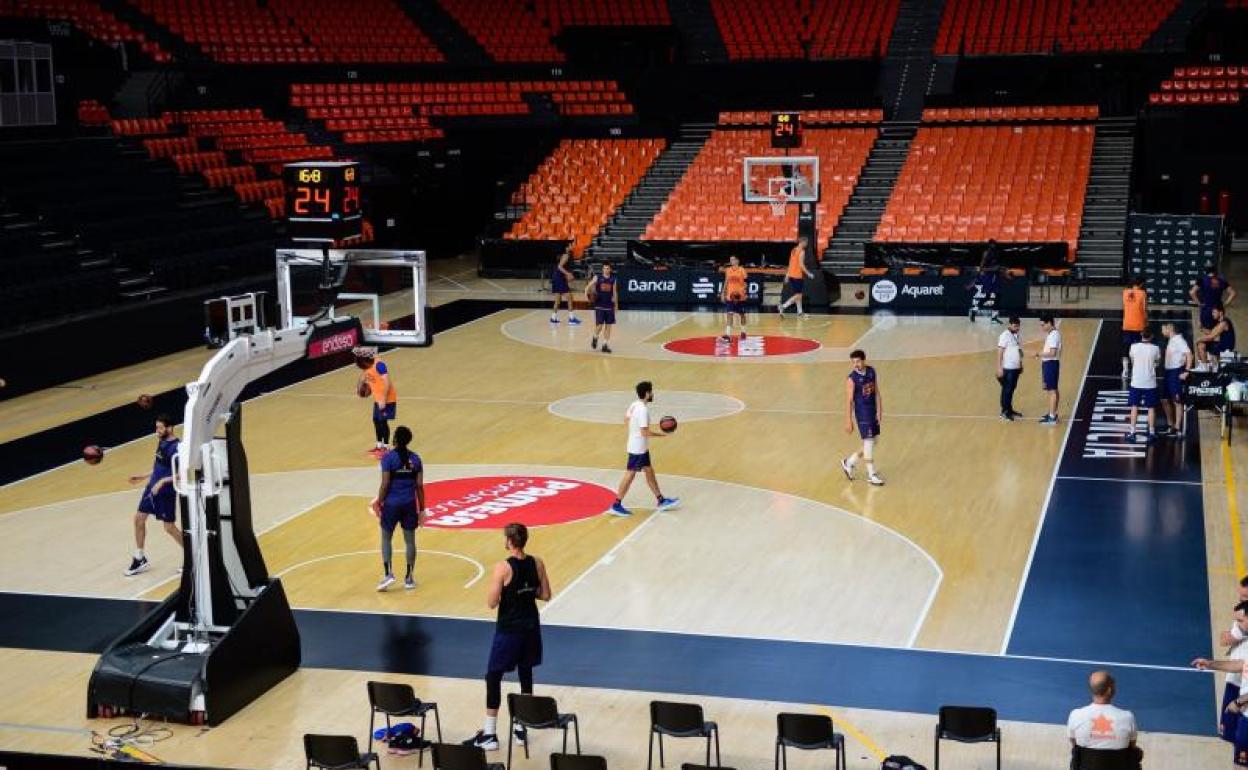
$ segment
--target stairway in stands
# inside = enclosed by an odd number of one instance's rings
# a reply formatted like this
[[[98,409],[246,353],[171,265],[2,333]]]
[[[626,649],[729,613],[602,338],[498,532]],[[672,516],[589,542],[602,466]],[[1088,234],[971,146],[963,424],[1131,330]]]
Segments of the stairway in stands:
[[[1152,52],[1182,52],[1186,50],[1187,40],[1194,27],[1211,5],[1210,0],[1183,0],[1144,43],[1141,50]]]
[[[881,71],[881,86],[885,111],[891,120],[919,120],[934,72],[933,48],[936,41],[945,3],[941,0],[901,0],[897,16]]]
[[[728,60],[728,55],[709,0],[668,0],[669,13],[673,24],[679,30],[684,47],[685,59],[688,63],[723,62]]]
[[[595,238],[585,256],[595,262],[610,261],[618,263],[626,259],[628,241],[638,239],[666,201],[706,143],[714,129],[713,123],[690,123],[682,126],[678,138],[663,151]]]
[[[1123,248],[1129,201],[1136,121],[1135,117],[1103,117],[1097,121],[1096,131],[1078,244],[1077,262],[1086,268],[1088,280],[1117,281],[1123,277]]]
[[[917,121],[899,122],[895,121],[883,124],[861,172],[856,186],[839,220],[829,244],[822,256],[822,265],[840,278],[857,278],[864,262],[864,244],[872,239],[903,167],[911,143],[918,129]]]
[[[491,64],[492,60],[484,48],[465,30],[456,21],[440,4],[437,0],[399,0],[398,5],[433,42],[445,56],[448,64],[477,66]]]

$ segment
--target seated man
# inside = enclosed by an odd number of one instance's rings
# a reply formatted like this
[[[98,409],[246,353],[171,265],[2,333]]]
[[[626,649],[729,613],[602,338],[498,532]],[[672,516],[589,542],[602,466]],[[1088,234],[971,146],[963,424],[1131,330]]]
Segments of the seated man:
[[[1089,685],[1092,697],[1092,704],[1072,710],[1068,719],[1068,734],[1072,747],[1102,750],[1134,749],[1137,763],[1142,757],[1142,752],[1136,747],[1137,729],[1135,717],[1131,712],[1112,705],[1112,700],[1116,693],[1115,681],[1107,671],[1096,671],[1090,676]]]
[[[1213,305],[1212,312],[1213,326],[1197,340],[1197,347],[1198,357],[1201,362],[1211,364],[1215,369],[1221,353],[1227,351],[1234,351],[1236,346],[1236,336],[1234,326],[1222,304]]]

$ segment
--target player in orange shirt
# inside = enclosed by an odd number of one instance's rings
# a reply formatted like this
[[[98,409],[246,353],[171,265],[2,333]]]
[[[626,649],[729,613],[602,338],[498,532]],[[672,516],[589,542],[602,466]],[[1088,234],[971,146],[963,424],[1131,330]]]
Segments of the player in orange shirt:
[[[369,453],[379,458],[387,453],[391,435],[389,421],[396,418],[397,408],[397,392],[386,363],[376,360],[376,348],[368,347],[361,347],[355,349],[356,363],[363,372],[360,378],[360,384],[366,384],[372,397],[373,403],[372,419],[374,425],[376,441],[375,446]]]
[[[738,257],[734,255],[729,258],[730,265],[725,269],[723,285],[721,292],[721,300],[724,304],[727,318],[723,340],[728,341],[732,338],[732,327],[734,315],[739,318],[740,339],[746,339],[746,311],[745,304],[747,297],[747,272],[740,264]]]
[[[1141,341],[1141,334],[1147,325],[1147,293],[1142,279],[1137,278],[1132,281],[1131,287],[1123,290],[1122,295],[1123,312],[1122,333],[1123,356],[1122,361],[1122,378],[1125,382],[1129,377],[1130,359],[1128,353],[1132,345]]]
[[[797,245],[791,250],[788,267],[786,273],[786,283],[793,294],[776,309],[781,316],[789,306],[796,303],[799,316],[805,317],[802,301],[805,278],[814,279],[814,274],[805,266],[805,259],[808,240],[804,235],[798,238]]]

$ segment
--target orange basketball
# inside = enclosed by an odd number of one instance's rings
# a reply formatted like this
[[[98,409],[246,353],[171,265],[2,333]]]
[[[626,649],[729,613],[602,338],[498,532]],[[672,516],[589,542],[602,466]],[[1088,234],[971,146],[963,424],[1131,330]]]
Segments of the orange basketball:
[[[371,394],[371,389],[369,385],[366,381],[362,380],[357,384],[357,395],[362,398],[368,398]]]
[[[669,434],[675,432],[678,426],[678,422],[674,416],[663,416],[659,422],[659,426],[662,431]]]
[[[104,456],[104,452],[101,447],[94,445],[87,445],[82,451],[84,461],[90,465],[96,465],[100,463]]]

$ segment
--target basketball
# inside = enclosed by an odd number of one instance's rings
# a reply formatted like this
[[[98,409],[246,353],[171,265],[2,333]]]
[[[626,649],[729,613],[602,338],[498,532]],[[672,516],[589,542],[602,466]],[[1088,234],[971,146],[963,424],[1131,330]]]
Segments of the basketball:
[[[860,300],[865,299],[865,292],[861,289],[856,291],[854,295],[855,299]]]
[[[141,394],[136,401],[138,407],[144,410],[150,410],[153,404],[153,398],[148,394]]]
[[[357,384],[357,395],[361,398],[368,398],[371,394],[371,389],[369,385],[366,381],[362,380]]]
[[[669,434],[675,432],[678,426],[678,422],[674,416],[663,416],[659,422],[659,426],[662,431]]]
[[[96,465],[100,463],[104,457],[104,453],[103,449],[95,445],[88,445],[82,449],[83,461],[90,465]]]

